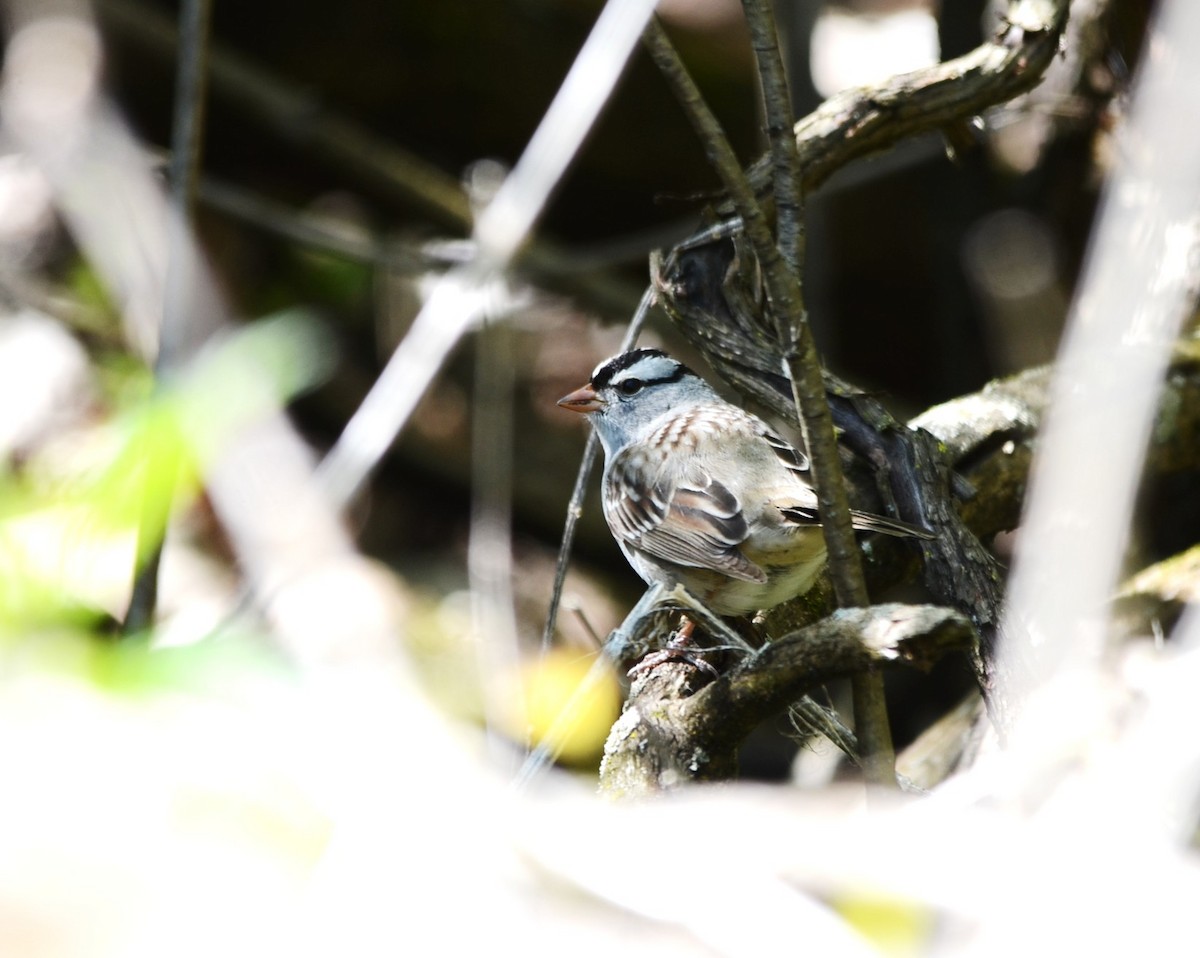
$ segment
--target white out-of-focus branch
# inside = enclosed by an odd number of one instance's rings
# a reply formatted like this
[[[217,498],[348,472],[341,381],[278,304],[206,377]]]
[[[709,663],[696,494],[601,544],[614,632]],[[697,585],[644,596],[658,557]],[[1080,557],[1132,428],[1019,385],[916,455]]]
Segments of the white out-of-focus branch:
[[[226,312],[190,234],[169,209],[166,197],[145,160],[145,153],[101,93],[102,48],[86,4],[72,0],[12,0],[6,6],[11,26],[0,93],[0,117],[4,134],[29,156],[50,184],[54,202],[85,257],[104,282],[126,325],[127,337],[148,362],[155,354],[165,295],[168,250],[179,254],[186,325],[179,333],[175,373],[182,377],[225,320]],[[373,604],[348,594],[345,570],[359,561],[347,535],[312,483],[310,454],[280,411],[259,409],[254,419],[230,437],[208,466],[207,489],[247,575],[289,650],[302,660],[320,660],[328,648],[349,655],[380,619]],[[312,610],[323,607],[340,611],[319,621]],[[237,402],[229,394],[211,397],[214,404]]]
[[[1114,591],[1124,555],[1141,466],[1172,343],[1195,295],[1200,272],[1200,138],[1188,124],[1200,82],[1200,6],[1183,0],[1165,0],[1150,30],[1127,124],[1118,137],[1119,164],[1106,188],[1088,261],[1060,355],[1050,406],[1036,459],[1012,577],[1001,663],[1004,696],[1019,709],[1040,689],[1056,709],[1033,708],[1043,726],[1057,714],[1067,720],[1077,701],[1062,693],[1064,676],[1092,676],[1105,651],[1108,600]],[[1014,739],[1016,743],[1046,742],[1054,736],[1044,726]]]
[[[373,387],[321,465],[320,473],[333,502],[340,505],[351,499],[406,424],[418,402],[458,341],[486,315],[504,272],[525,241],[612,92],[654,8],[656,0],[609,0],[523,155],[478,219],[473,233],[478,257],[473,263],[450,272],[438,283]]]
[[[508,263],[525,241],[548,200],[588,134],[617,83],[655,7],[657,0],[609,0],[517,165],[478,220],[474,231],[484,259],[500,266]]]
[[[103,51],[84,4],[71,2],[40,5],[29,0],[16,0],[8,5],[12,34],[6,50],[0,109],[5,131],[29,154],[53,186],[57,206],[85,254],[104,280],[124,320],[128,340],[148,360],[155,352],[162,309],[168,228],[167,208],[148,174],[139,177],[130,171],[145,167],[144,155],[103,99],[99,90]]]

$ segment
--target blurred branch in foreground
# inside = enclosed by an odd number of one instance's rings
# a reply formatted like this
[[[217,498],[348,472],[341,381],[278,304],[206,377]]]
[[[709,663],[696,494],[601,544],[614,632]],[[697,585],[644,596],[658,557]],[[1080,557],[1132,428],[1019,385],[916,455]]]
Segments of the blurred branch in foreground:
[[[295,148],[311,151],[344,172],[355,183],[364,184],[411,207],[416,213],[455,235],[469,235],[473,221],[469,198],[460,181],[411,151],[390,142],[328,107],[308,92],[293,85],[253,61],[216,43],[210,55],[212,95],[227,98]],[[618,315],[630,313],[638,300],[638,291],[599,273],[580,272],[572,267],[570,253],[544,237],[535,237],[521,254],[520,263],[536,275],[543,275],[551,285],[570,289],[606,311]],[[177,43],[175,27],[170,18],[138,0],[98,0],[97,11],[103,25],[119,31],[159,56],[174,57]]]

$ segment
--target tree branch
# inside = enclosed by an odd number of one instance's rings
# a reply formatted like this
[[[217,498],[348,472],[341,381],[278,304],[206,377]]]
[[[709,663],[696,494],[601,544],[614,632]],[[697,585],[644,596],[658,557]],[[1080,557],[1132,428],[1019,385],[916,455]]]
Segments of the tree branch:
[[[772,166],[772,193],[775,201],[778,244],[781,254],[801,285],[803,281],[804,241],[802,174],[798,150],[792,131],[794,115],[776,29],[774,14],[770,0],[742,0],[758,67],[766,120]]]
[[[666,665],[650,671],[636,681],[625,711],[610,735],[601,769],[600,788],[606,793],[627,796],[656,791],[690,779],[705,780],[730,778],[736,768],[737,747],[764,716],[776,713],[814,688],[840,676],[859,674],[885,663],[898,662],[926,670],[948,652],[967,648],[974,639],[970,621],[955,611],[932,606],[909,606],[893,604],[841,610],[811,626],[777,639],[725,676],[692,693],[690,682],[695,670],[685,665]]]
[[[846,90],[828,99],[794,126],[806,193],[812,191],[837,170],[856,159],[885,150],[910,137],[949,127],[1035,87],[1059,50],[1060,40],[1068,19],[1069,0],[1012,0],[995,36],[966,55],[927,68],[895,76],[880,84]],[[750,179],[760,200],[770,201],[772,178],[770,157],[764,157],[751,166]]]

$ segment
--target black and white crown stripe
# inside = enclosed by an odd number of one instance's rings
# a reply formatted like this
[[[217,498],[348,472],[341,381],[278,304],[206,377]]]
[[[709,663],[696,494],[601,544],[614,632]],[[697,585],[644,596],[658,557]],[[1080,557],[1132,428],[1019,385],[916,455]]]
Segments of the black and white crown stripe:
[[[647,386],[679,381],[686,376],[697,374],[659,349],[641,348],[624,353],[603,362],[594,371],[591,378],[592,389],[599,391],[627,378],[626,373],[637,378]]]

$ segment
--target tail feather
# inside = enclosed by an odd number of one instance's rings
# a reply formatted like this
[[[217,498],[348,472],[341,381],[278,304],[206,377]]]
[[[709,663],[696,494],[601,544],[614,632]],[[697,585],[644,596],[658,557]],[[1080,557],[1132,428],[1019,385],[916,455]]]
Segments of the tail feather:
[[[916,525],[901,520],[856,510],[851,510],[852,525],[856,530],[900,537],[910,537],[933,541],[937,537],[933,532]],[[785,516],[795,522],[808,525],[820,525],[820,517],[816,509],[804,507],[790,507],[782,510]]]
[[[900,520],[851,509],[852,524],[855,529],[900,537],[912,537],[931,541],[937,537],[934,533],[922,527]]]

